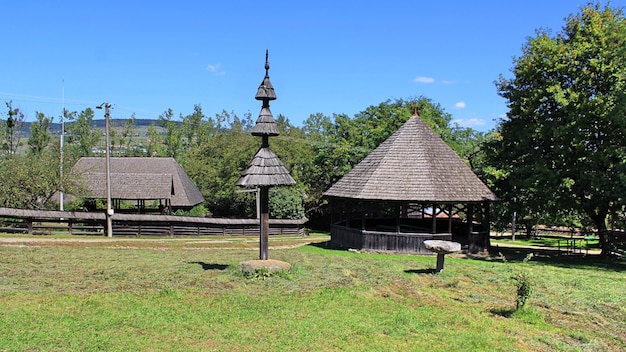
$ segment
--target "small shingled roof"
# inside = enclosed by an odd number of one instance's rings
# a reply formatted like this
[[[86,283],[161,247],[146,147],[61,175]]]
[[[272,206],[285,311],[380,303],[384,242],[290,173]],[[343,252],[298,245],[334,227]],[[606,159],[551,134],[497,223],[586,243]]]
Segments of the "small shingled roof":
[[[280,134],[276,123],[271,112],[269,102],[272,100],[276,100],[276,96],[274,88],[269,77],[269,70],[270,68],[268,58],[268,52],[266,49],[265,76],[258,89],[255,99],[262,101],[262,107],[258,118],[255,125],[251,130],[251,134],[255,136],[277,136]]]
[[[288,171],[275,153],[273,153],[269,147],[263,147],[259,149],[246,169],[242,172],[241,177],[236,183],[237,186],[248,187],[274,186],[285,185],[293,185],[297,183],[295,181],[290,175]]]
[[[203,202],[204,198],[201,192],[174,158],[130,157],[110,157],[111,197],[115,199],[141,199],[146,200],[155,199],[169,199],[172,207],[191,207]],[[97,198],[106,198],[106,157],[82,157],[74,166],[71,172],[83,178],[83,182],[88,197]]]
[[[495,201],[497,197],[473,172],[465,162],[416,114],[363,160],[327,190],[324,195],[330,197],[348,198],[366,200],[406,201],[425,202],[472,202]]]

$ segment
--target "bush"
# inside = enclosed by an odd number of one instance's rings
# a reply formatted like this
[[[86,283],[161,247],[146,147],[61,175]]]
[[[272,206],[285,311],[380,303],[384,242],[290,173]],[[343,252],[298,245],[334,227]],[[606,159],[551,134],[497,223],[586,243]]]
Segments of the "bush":
[[[528,299],[531,295],[533,290],[532,283],[528,276],[525,272],[521,272],[511,277],[515,282],[516,287],[517,291],[516,304],[516,309],[518,310],[522,309],[525,305]]]

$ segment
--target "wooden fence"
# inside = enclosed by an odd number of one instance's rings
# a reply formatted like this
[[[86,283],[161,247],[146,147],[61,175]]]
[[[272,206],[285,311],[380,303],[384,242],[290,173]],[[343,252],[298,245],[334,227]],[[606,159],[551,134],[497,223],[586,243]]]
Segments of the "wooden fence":
[[[259,219],[241,219],[207,218],[166,215],[121,214],[112,215],[113,236],[171,236],[242,235],[250,235],[259,234]],[[11,233],[38,234],[46,234],[101,235],[105,235],[106,221],[105,214],[100,212],[74,212],[29,210],[6,208],[0,208],[0,232]],[[307,218],[297,220],[270,219],[270,235],[305,235],[305,225]]]
[[[612,255],[624,258],[626,258],[626,232],[623,230],[607,230],[607,239],[610,244],[610,251]]]

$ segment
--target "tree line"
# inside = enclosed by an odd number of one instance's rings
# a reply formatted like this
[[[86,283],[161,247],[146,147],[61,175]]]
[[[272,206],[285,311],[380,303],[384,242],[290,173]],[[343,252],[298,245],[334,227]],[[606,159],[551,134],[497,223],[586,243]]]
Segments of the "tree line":
[[[523,44],[521,56],[514,58],[510,76],[501,75],[495,82],[498,94],[507,100],[509,110],[493,131],[484,133],[452,124],[452,116],[437,103],[425,97],[390,100],[366,107],[354,116],[311,114],[300,127],[292,125],[288,117],[279,114],[276,119],[281,135],[272,139],[272,146],[297,182],[295,187],[277,188],[270,198],[272,217],[308,217],[314,220],[324,214],[326,205],[322,193],[404,123],[417,107],[421,116],[501,199],[492,209],[495,228],[504,229],[516,220],[530,229],[537,224],[588,227],[603,230],[611,227],[624,228],[626,192],[626,26],[622,9],[590,3],[568,17],[561,31],[555,34],[541,28]],[[215,216],[251,216],[255,213],[251,194],[239,193],[235,183],[260,144],[249,132],[256,120],[249,114],[239,115],[225,111],[207,117],[199,104],[189,115],[176,114],[168,109],[148,128],[145,138],[139,139],[134,132],[133,118],[128,119],[112,137],[121,155],[162,156],[175,157],[207,198],[204,207]],[[17,153],[20,141],[13,132],[23,115],[8,102],[7,106],[9,119],[0,122],[0,138],[4,152],[0,174],[0,206],[41,208],[52,207],[50,197],[56,190],[74,188],[72,180],[62,179],[59,172],[60,150],[48,132],[52,118],[39,113],[21,154]],[[93,110],[89,109],[79,112],[64,112],[69,134],[65,160],[67,170],[80,157],[94,154],[103,132],[93,127]]]
[[[404,123],[412,114],[413,109],[417,107],[421,115],[448,143],[469,160],[475,159],[476,150],[466,150],[467,147],[477,148],[482,134],[472,130],[451,125],[451,115],[426,97],[390,100],[369,107],[352,117],[342,114],[327,115],[311,114],[300,127],[293,125],[287,117],[280,115],[275,119],[281,135],[272,139],[272,148],[279,156],[297,182],[297,186],[276,188],[271,197],[272,217],[287,218],[315,217],[323,213],[325,204],[321,194]],[[140,135],[136,131],[133,116],[111,130],[110,137],[114,156],[173,157],[178,161],[202,192],[207,200],[203,206],[213,215],[222,217],[253,216],[255,211],[254,195],[242,192],[235,184],[259,146],[259,141],[249,133],[256,121],[250,113],[240,116],[226,111],[210,116],[205,115],[200,105],[195,105],[192,114],[178,116],[169,108]],[[54,118],[37,113],[37,120],[30,125],[30,133],[25,143],[16,135],[23,118],[12,125],[0,120],[0,138],[3,142],[3,167],[0,173],[0,182],[4,192],[0,196],[0,206],[43,209],[59,207],[51,197],[57,191],[80,192],[79,183],[67,174],[61,176],[61,169],[69,170],[80,157],[103,154],[104,132],[94,124],[94,110],[88,108],[80,112],[63,112],[66,129],[62,169],[58,136],[53,136],[49,130]],[[47,180],[37,179],[36,185],[25,187],[16,186],[31,184],[36,175]],[[9,116],[18,114],[8,102]]]

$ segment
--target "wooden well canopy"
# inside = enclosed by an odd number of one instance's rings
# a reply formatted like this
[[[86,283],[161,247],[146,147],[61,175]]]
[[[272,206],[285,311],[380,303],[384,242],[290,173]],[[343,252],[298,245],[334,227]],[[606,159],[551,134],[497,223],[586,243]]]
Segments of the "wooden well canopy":
[[[332,214],[331,236],[333,241],[346,246],[393,251],[423,251],[422,241],[428,239],[451,239],[453,234],[459,239],[469,245],[472,251],[485,250],[489,245],[489,203],[498,200],[495,195],[473,172],[467,164],[415,113],[406,123],[323,194],[331,200]],[[369,240],[367,231],[381,233],[380,238]],[[408,247],[398,244],[412,242]],[[458,225],[461,220],[465,222],[464,226]],[[359,234],[354,234],[354,229],[358,229]],[[399,239],[402,232],[407,235]]]
[[[258,89],[255,99],[262,102],[261,110],[255,125],[251,130],[251,134],[261,138],[261,145],[251,162],[242,173],[235,185],[242,187],[259,188],[260,228],[259,237],[260,241],[259,260],[268,260],[269,211],[269,189],[274,186],[288,186],[296,183],[284,165],[270,147],[269,138],[279,135],[279,131],[270,109],[270,102],[277,99],[274,88],[269,77],[269,69],[268,52],[266,49],[265,70],[265,76]]]

